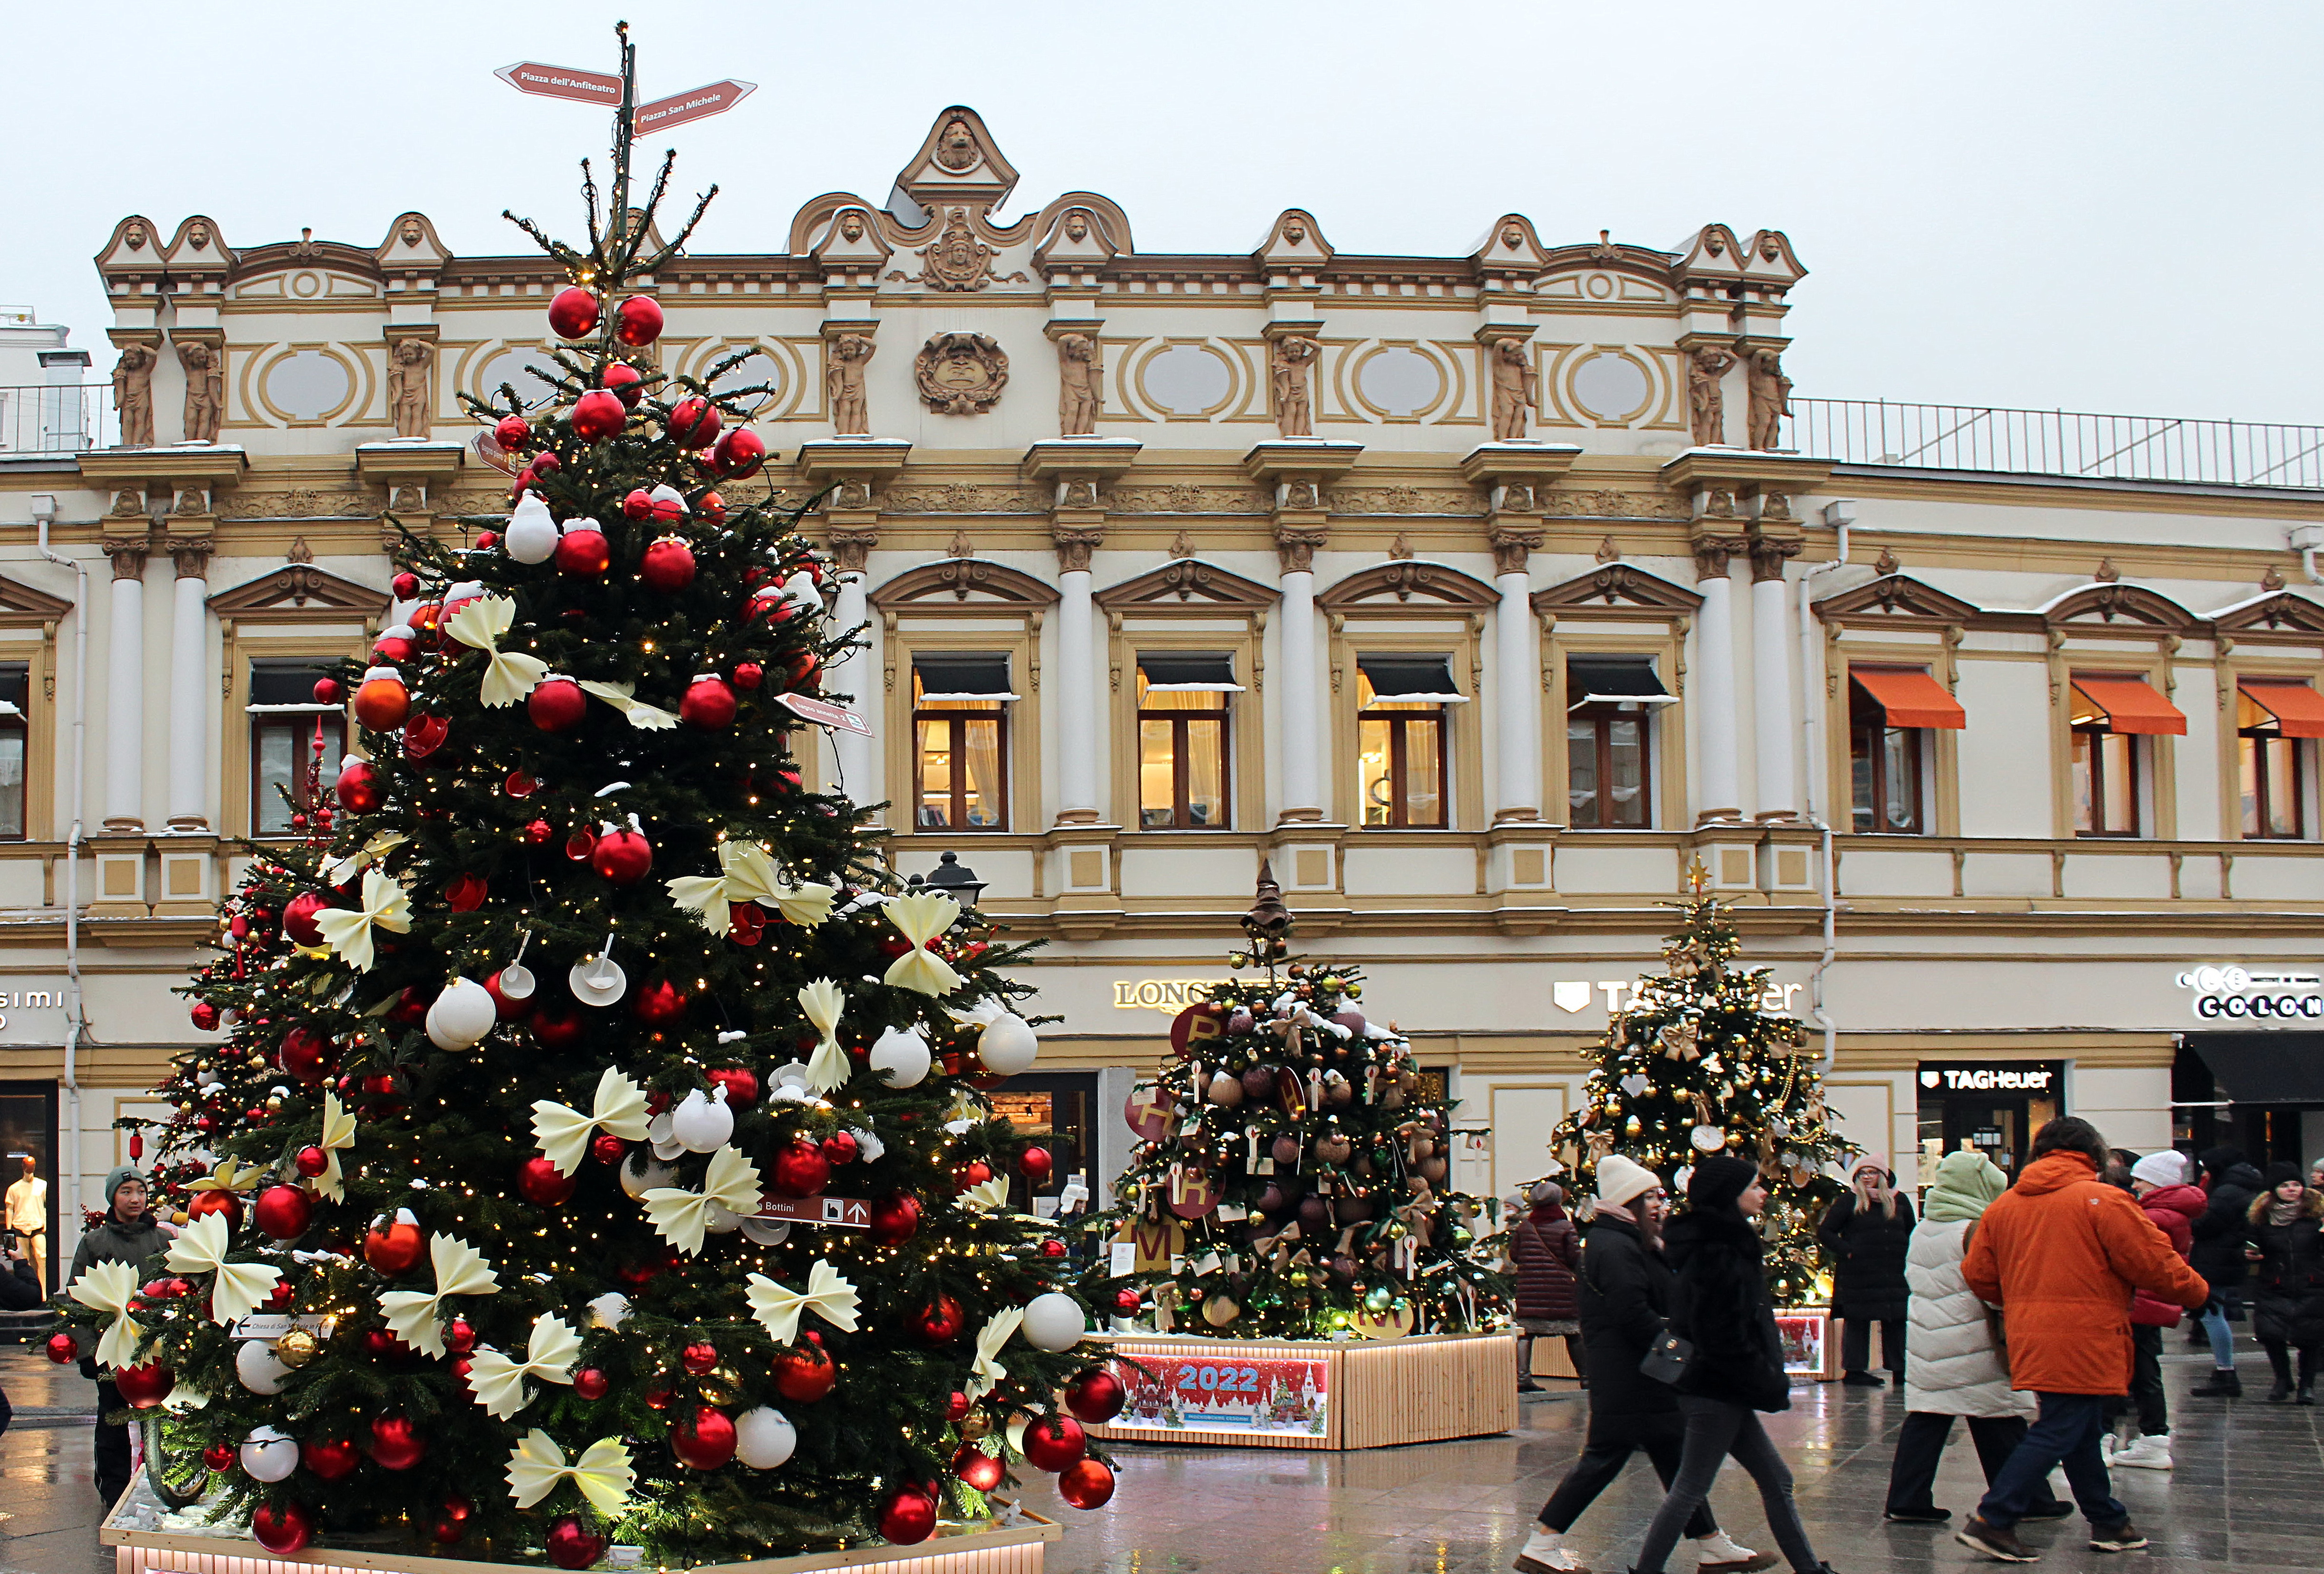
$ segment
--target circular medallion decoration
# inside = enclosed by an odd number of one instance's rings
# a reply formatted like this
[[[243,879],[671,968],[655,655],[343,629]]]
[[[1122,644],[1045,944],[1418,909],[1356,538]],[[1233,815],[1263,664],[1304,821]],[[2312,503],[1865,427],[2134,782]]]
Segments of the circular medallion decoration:
[[[996,404],[1008,380],[1008,358],[992,337],[981,334],[953,332],[931,336],[916,358],[916,380],[922,397],[931,411],[954,415],[985,414]]]

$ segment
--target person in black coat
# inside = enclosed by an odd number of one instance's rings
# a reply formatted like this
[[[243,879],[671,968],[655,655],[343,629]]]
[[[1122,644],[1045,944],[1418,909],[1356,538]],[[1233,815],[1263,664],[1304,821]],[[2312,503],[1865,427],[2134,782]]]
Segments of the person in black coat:
[[[2252,1318],[2255,1333],[2268,1356],[2275,1379],[2267,1402],[2281,1404],[2294,1395],[2292,1350],[2298,1351],[2297,1404],[2313,1405],[2319,1349],[2324,1348],[2324,1196],[2308,1188],[2297,1165],[2280,1162],[2264,1173],[2266,1191],[2254,1200],[2247,1212],[2249,1244],[2246,1254],[2256,1269]]]
[[[21,1247],[12,1239],[0,1256],[0,1310],[11,1312],[29,1311],[41,1304],[43,1299],[37,1274]],[[5,1434],[13,1420],[13,1409],[4,1389],[0,1391],[0,1434]]]
[[[1671,1306],[1674,1277],[1661,1248],[1660,1226],[1668,1201],[1656,1174],[1619,1155],[1609,1155],[1597,1165],[1598,1202],[1582,1239],[1577,1279],[1578,1311],[1591,1408],[1584,1450],[1539,1514],[1539,1524],[1514,1562],[1520,1574],[1591,1574],[1586,1564],[1561,1538],[1618,1476],[1635,1450],[1644,1450],[1666,1491],[1676,1477],[1684,1428],[1672,1389],[1643,1375],[1638,1367],[1662,1331]],[[1699,1574],[1746,1574],[1774,1563],[1774,1556],[1738,1545],[1721,1531],[1705,1502],[1686,1519],[1685,1534],[1698,1542]]]
[[[1755,1164],[1715,1154],[1696,1164],[1688,1188],[1690,1211],[1667,1231],[1668,1253],[1677,1276],[1677,1295],[1671,1330],[1693,1346],[1684,1371],[1674,1386],[1685,1429],[1680,1471],[1646,1533],[1636,1574],[1661,1574],[1683,1523],[1706,1496],[1724,1459],[1731,1455],[1757,1484],[1771,1530],[1796,1574],[1830,1574],[1810,1544],[1793,1497],[1793,1476],[1757,1416],[1789,1407],[1789,1381],[1765,1273],[1761,1238],[1754,1221],[1767,1200]]]
[[[2190,1390],[2195,1395],[2240,1397],[2242,1389],[2236,1368],[2231,1314],[2246,1274],[2245,1247],[2251,1203],[2267,1189],[2262,1174],[2234,1148],[2222,1146],[2201,1154],[2209,1201],[2205,1212],[2193,1221],[2190,1266],[2210,1285],[2211,1294],[2200,1317],[2211,1346],[2215,1370],[2209,1381]]]
[[[1843,1384],[1880,1388],[1882,1380],[1869,1372],[1870,1334],[1875,1322],[1881,1328],[1883,1365],[1901,1384],[1904,1368],[1908,1305],[1905,1265],[1915,1219],[1911,1203],[1897,1194],[1883,1155],[1870,1155],[1857,1164],[1850,1177],[1851,1190],[1831,1204],[1818,1228],[1818,1238],[1835,1263],[1832,1316],[1840,1322]]]

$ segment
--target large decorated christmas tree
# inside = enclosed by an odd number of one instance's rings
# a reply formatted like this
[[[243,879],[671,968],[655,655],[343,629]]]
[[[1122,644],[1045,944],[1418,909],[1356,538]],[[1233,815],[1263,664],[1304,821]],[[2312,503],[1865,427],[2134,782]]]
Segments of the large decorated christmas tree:
[[[1691,897],[1680,905],[1683,925],[1665,943],[1665,971],[1641,978],[1625,1008],[1612,1015],[1605,1039],[1585,1054],[1591,1063],[1582,1108],[1557,1126],[1551,1146],[1587,1190],[1598,1161],[1613,1151],[1655,1170],[1681,1203],[1692,1162],[1719,1152],[1756,1162],[1771,1195],[1761,1219],[1770,1284],[1780,1303],[1797,1303],[1813,1295],[1821,1263],[1812,1218],[1839,1189],[1824,1170],[1847,1152],[1824,1102],[1821,1080],[1798,1019],[1768,1008],[1769,969],[1735,967],[1742,947],[1728,907],[1705,893],[1705,875],[1698,863],[1690,872]]]
[[[1410,1039],[1366,1016],[1361,972],[1353,967],[1289,960],[1292,917],[1264,866],[1257,902],[1244,921],[1249,944],[1229,958],[1234,974],[1173,1022],[1174,1055],[1155,1082],[1136,1089],[1124,1115],[1139,1138],[1101,1226],[1128,1245],[1134,1272],[1108,1284],[1118,1316],[1150,1312],[1162,1328],[1230,1338],[1348,1338],[1353,1331],[1460,1331],[1505,1321],[1507,1283],[1475,1249],[1480,1203],[1450,1188],[1451,1108],[1417,1066]]]
[[[166,1481],[279,1552],[345,1533],[581,1568],[625,1542],[669,1565],[931,1535],[939,1519],[976,1519],[1024,1461],[1056,1473],[1069,1502],[1103,1503],[1113,1481],[1058,1395],[1102,1420],[1114,1380],[1073,1353],[1088,1323],[1051,1227],[1011,1207],[1010,1174],[1046,1175],[1049,1158],[991,1116],[977,1086],[1030,1064],[1037,1045],[989,926],[945,895],[896,885],[856,805],[807,789],[797,750],[807,726],[846,721],[822,665],[858,636],[825,616],[833,572],[757,475],[766,456],[733,395],[658,370],[656,302],[624,288],[682,245],[645,250],[656,198],[628,211],[624,145],[609,216],[591,205],[588,250],[548,244],[573,281],[552,303],[555,397],[527,410],[510,393],[477,412],[517,474],[512,515],[463,546],[408,537],[395,593],[409,616],[317,695],[349,702],[351,755],[318,769],[305,844],[262,853],[228,907],[222,955],[191,986],[195,1025],[223,1038],[179,1059],[154,1159],[179,1229],[164,1259],[91,1269],[62,1300],[80,1341],[150,1417]]]

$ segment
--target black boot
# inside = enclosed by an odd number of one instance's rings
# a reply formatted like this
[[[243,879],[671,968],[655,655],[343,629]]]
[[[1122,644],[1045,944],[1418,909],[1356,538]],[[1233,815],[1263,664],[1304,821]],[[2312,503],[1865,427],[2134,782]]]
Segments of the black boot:
[[[2311,1348],[2301,1349],[2298,1366],[2298,1385],[2294,1403],[2299,1405],[2312,1406],[2315,1403],[2314,1397],[2316,1351]]]
[[[2273,1376],[2273,1386],[2266,1397],[2266,1404],[2282,1404],[2289,1400],[2293,1391],[2292,1367],[2288,1350],[2281,1345],[2270,1345],[2266,1351]]]
[[[2191,1394],[2198,1396],[2243,1397],[2238,1373],[2234,1368],[2216,1369],[2208,1382],[2190,1390]]]

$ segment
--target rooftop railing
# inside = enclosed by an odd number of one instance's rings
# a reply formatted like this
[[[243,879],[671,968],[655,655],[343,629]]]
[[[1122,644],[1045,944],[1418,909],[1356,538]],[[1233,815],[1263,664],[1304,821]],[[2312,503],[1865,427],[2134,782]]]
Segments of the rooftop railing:
[[[110,384],[66,384],[0,386],[0,459],[67,456],[116,441],[117,425],[113,419]]]
[[[1847,463],[2063,477],[2265,487],[2324,488],[2324,427],[1872,400],[1796,399],[1784,426],[1784,446],[1800,453]]]

